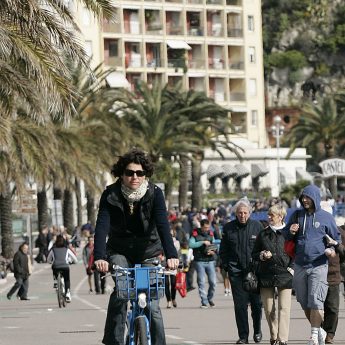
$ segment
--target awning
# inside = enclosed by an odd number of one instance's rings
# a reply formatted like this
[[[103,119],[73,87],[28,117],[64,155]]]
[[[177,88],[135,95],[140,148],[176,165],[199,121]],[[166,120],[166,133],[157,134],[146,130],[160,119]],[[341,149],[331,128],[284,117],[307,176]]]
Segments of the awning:
[[[224,172],[222,178],[233,177],[237,176],[237,171],[234,167],[229,164],[225,164],[221,166],[223,167],[222,168]]]
[[[224,175],[223,174],[223,170],[220,166],[212,164],[213,165],[209,165],[206,172],[207,176],[208,180],[209,179]]]
[[[119,72],[112,72],[106,77],[106,81],[111,88],[129,88],[130,86],[130,84],[126,78],[123,73]]]
[[[291,174],[284,168],[280,168],[279,173],[280,171],[280,181],[282,185],[288,184],[292,182],[293,180],[293,178]]]
[[[268,174],[269,170],[268,169],[265,165],[261,164],[252,164],[251,167],[251,175],[253,179],[260,177],[262,177]]]
[[[234,166],[236,167],[235,168],[237,172],[237,174],[236,178],[243,178],[249,175],[250,173],[250,172],[247,168],[247,167],[242,164],[238,164]]]
[[[312,181],[313,178],[312,175],[303,168],[296,168],[296,176],[297,180],[301,180]]]
[[[189,50],[193,49],[184,41],[180,40],[167,40],[166,42],[169,47],[173,49],[182,49]]]

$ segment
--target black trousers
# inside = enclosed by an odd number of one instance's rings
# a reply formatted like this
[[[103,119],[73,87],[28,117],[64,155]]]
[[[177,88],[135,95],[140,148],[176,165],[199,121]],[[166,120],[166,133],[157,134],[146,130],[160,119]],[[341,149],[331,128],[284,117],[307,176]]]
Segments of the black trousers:
[[[238,335],[240,339],[244,339],[248,340],[249,334],[248,311],[248,306],[250,303],[251,309],[251,315],[253,322],[254,335],[261,332],[262,306],[261,298],[259,294],[249,293],[243,290],[242,285],[242,276],[240,275],[238,276],[229,276],[233,298],[235,313],[235,317],[238,331]]]
[[[166,298],[168,302],[176,299],[176,276],[174,275],[166,275],[165,278],[165,292]]]
[[[104,278],[105,274],[105,273],[98,272],[97,270],[94,271],[94,275],[95,289],[96,293],[100,293],[100,291],[103,295],[105,292],[106,278]]]
[[[340,292],[339,285],[329,285],[326,299],[324,303],[324,318],[323,327],[326,332],[334,336],[337,328],[338,322],[339,307],[340,299],[339,294]]]

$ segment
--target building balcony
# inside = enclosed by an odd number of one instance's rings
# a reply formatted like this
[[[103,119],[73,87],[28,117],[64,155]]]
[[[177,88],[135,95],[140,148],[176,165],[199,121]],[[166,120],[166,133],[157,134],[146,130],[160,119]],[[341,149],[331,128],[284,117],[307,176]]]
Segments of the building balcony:
[[[209,96],[212,98],[217,102],[224,102],[226,99],[226,95],[224,91],[221,91],[209,90]]]
[[[206,4],[209,5],[223,5],[223,0],[206,0]]]
[[[219,70],[224,69],[224,61],[222,59],[218,59],[214,58],[209,64],[209,68],[214,69],[215,69]]]
[[[164,33],[163,32],[163,26],[160,24],[150,24],[152,25],[148,25],[146,29],[146,34],[150,34],[155,35]]]
[[[228,33],[228,37],[243,37],[243,29],[241,28],[228,28],[227,33]]]
[[[201,59],[190,59],[188,62],[188,67],[192,69],[204,69],[205,65],[205,60]]]
[[[233,102],[245,102],[246,98],[245,100],[245,92],[231,92],[230,90],[230,101]]]
[[[240,61],[234,62],[236,61],[230,61],[229,59],[229,68],[235,70],[244,70],[244,61]]]
[[[149,68],[153,68],[162,67],[162,60],[158,58],[158,60],[156,57],[155,59],[147,60],[147,67]]]
[[[185,68],[186,66],[186,61],[183,59],[172,59],[168,58],[168,68]]]
[[[123,61],[122,57],[116,56],[118,57],[109,57],[104,61],[106,66],[115,67],[123,67]]]
[[[103,24],[103,32],[108,33],[121,33],[121,27],[120,23],[116,23],[106,22],[106,20]]]
[[[175,26],[171,27],[167,26],[166,34],[169,35],[182,35],[183,33],[183,27],[181,26]]]
[[[192,27],[187,30],[187,34],[190,36],[203,36],[204,31],[203,28],[199,27]]]
[[[203,4],[204,2],[204,0],[187,0],[187,3],[190,4]]]
[[[242,0],[226,0],[226,5],[233,6],[242,6]]]

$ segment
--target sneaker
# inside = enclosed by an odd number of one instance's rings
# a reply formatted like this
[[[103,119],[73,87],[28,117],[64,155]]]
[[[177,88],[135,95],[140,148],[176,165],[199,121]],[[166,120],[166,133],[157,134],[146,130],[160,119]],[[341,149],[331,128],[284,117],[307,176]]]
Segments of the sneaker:
[[[311,337],[310,338],[307,343],[307,345],[319,345],[318,340]]]
[[[177,306],[177,304],[176,300],[173,300],[172,303],[174,308],[178,307]]]
[[[11,300],[11,298],[12,296],[8,294],[7,295],[7,299],[10,300]]]
[[[215,303],[214,302],[210,300],[209,303],[210,307],[213,307],[211,308],[215,307]]]
[[[206,304],[202,304],[200,308],[204,309],[208,309],[208,306]]]
[[[325,330],[321,327],[319,329],[318,335],[318,339],[319,345],[325,345],[325,339],[327,334]]]
[[[66,300],[66,302],[70,303],[71,301],[71,294],[69,290],[68,290],[65,296]]]
[[[57,282],[54,282],[53,288],[56,289],[57,287]]]
[[[326,338],[325,339],[325,344],[332,344],[334,343],[333,338],[333,334],[327,334]]]
[[[168,309],[172,308],[172,304],[171,301],[168,301],[167,306],[167,308],[170,308]]]

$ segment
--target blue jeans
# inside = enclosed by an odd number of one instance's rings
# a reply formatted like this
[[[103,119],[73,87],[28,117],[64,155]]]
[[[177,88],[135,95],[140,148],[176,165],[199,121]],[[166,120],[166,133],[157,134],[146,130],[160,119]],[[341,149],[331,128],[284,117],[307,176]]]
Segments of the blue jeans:
[[[213,261],[206,262],[198,261],[194,261],[195,267],[197,274],[197,281],[199,293],[201,299],[201,303],[207,305],[209,301],[212,301],[214,296],[216,285],[216,279],[215,262]],[[208,291],[206,294],[205,279],[207,274],[209,286]]]
[[[127,308],[128,302],[125,300],[117,298],[116,287],[110,296],[103,339],[102,342],[107,345],[124,345],[124,339],[125,325],[127,317]],[[152,345],[166,345],[164,326],[160,308],[159,305],[159,300],[152,300],[150,306],[150,310],[145,310],[147,317],[151,312],[151,328],[150,328],[152,340]],[[130,263],[124,255],[116,254],[110,257],[109,261],[111,265],[118,265],[122,267],[133,267],[133,264]]]

